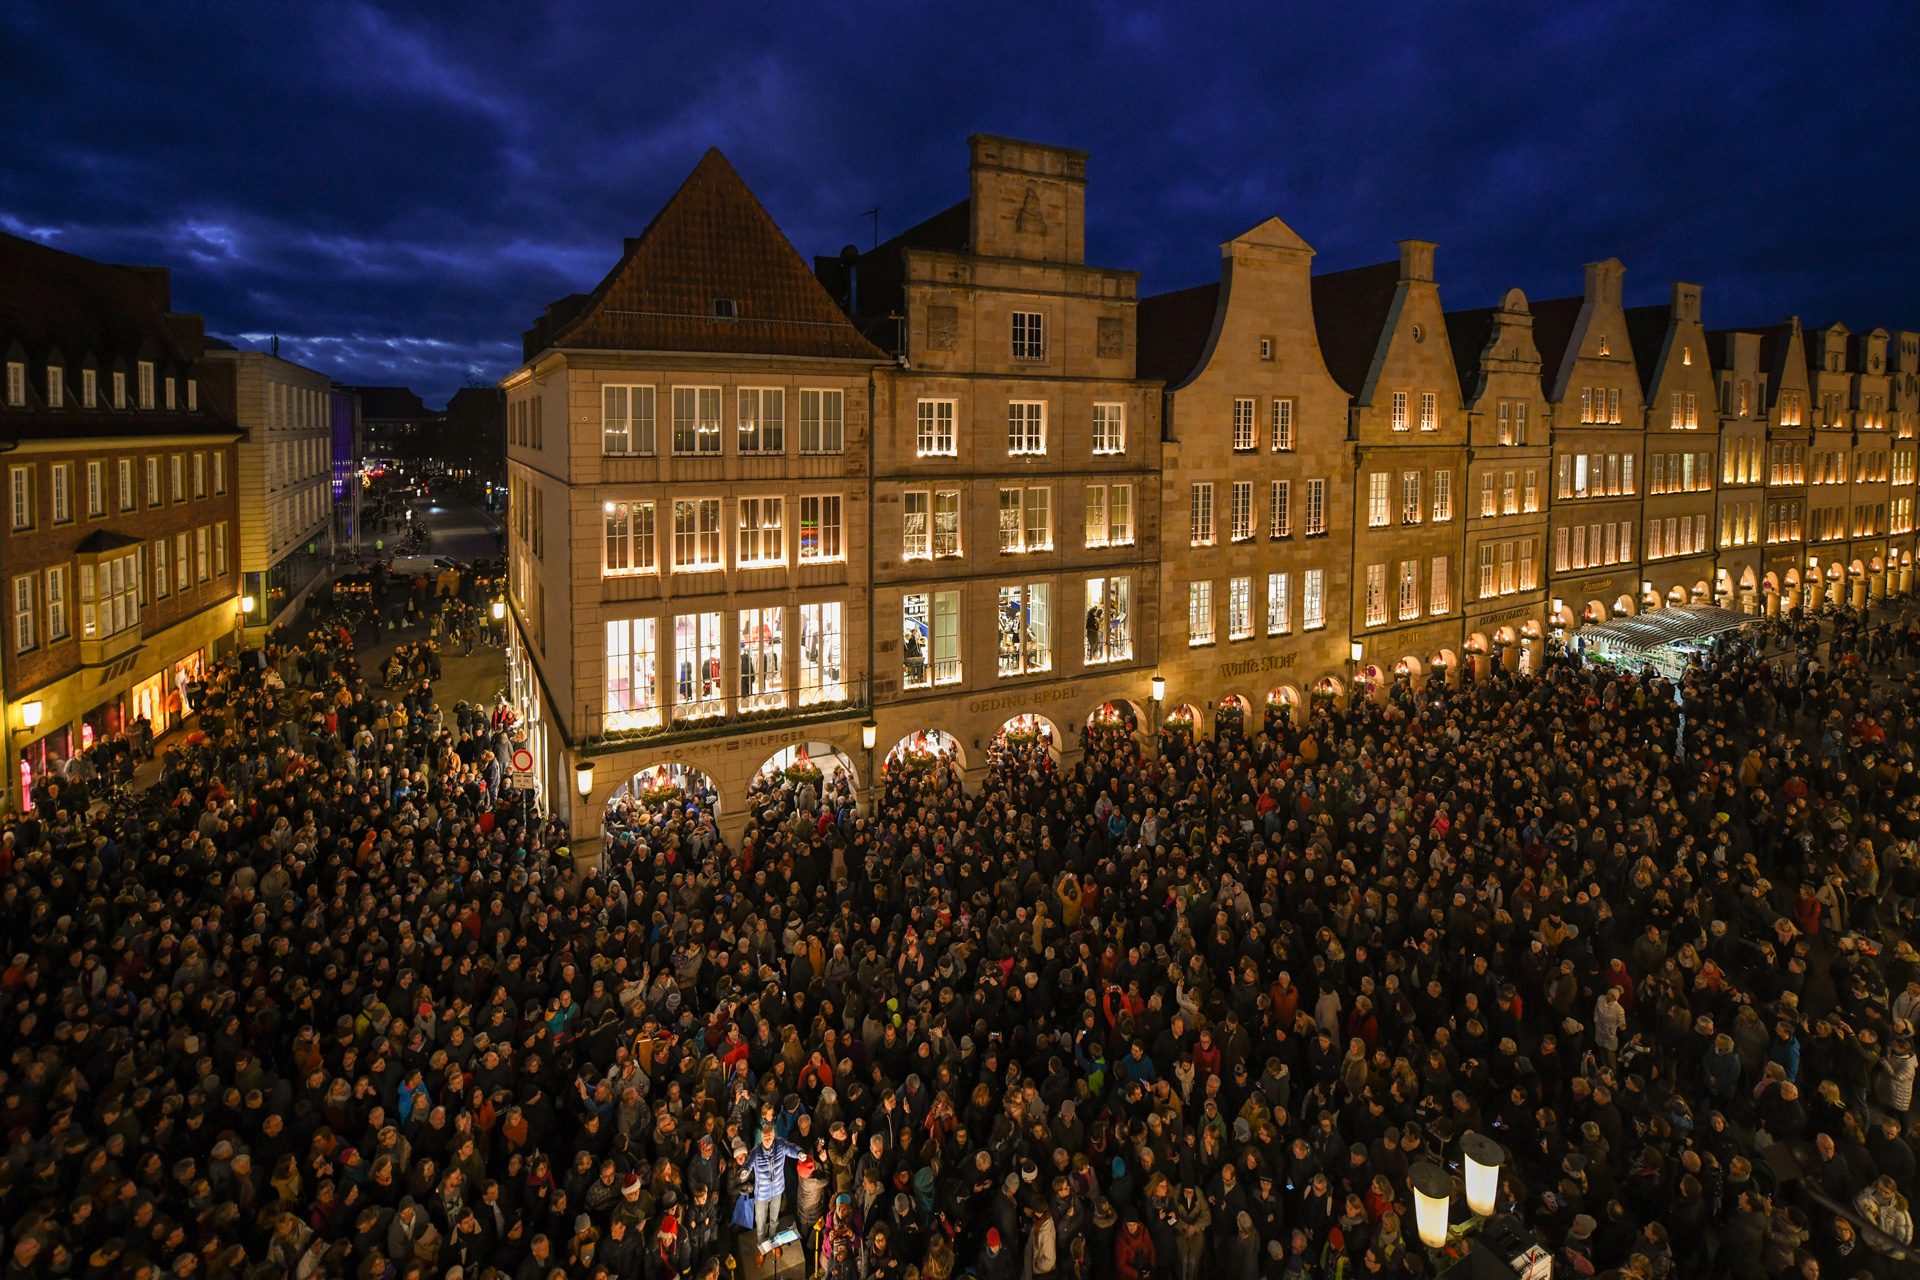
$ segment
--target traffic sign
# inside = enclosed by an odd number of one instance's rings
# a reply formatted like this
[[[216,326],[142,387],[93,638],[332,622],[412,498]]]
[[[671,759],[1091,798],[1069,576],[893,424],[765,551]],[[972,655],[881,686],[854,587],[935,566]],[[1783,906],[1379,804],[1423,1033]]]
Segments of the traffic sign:
[[[511,767],[515,772],[530,773],[534,766],[533,754],[526,748],[522,747],[514,749],[511,758]]]

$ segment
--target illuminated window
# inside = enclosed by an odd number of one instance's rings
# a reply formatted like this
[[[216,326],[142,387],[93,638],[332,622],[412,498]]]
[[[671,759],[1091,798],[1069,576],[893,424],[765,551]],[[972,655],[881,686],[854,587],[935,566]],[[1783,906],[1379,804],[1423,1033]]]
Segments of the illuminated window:
[[[661,723],[657,668],[657,621],[652,618],[610,620],[605,627],[605,728],[610,731],[656,727]]]
[[[741,454],[779,454],[784,452],[784,390],[776,388],[740,388],[737,393],[736,415],[737,447]]]
[[[1255,447],[1255,401],[1251,398],[1238,398],[1233,403],[1232,446],[1235,452],[1252,451]]]
[[[1214,540],[1213,511],[1213,485],[1209,482],[1197,482],[1190,486],[1190,545],[1197,546],[1213,545]]]
[[[1249,638],[1253,635],[1251,590],[1252,578],[1245,576],[1229,579],[1228,604],[1228,635],[1230,642]]]
[[[952,400],[919,400],[917,408],[917,452],[919,456],[950,456],[956,454],[955,422],[956,402]]]
[[[844,559],[842,497],[837,494],[804,495],[799,498],[799,539],[798,558],[801,563],[838,561]]]
[[[1271,448],[1276,451],[1290,451],[1295,448],[1294,433],[1294,401],[1290,399],[1276,399],[1272,402],[1271,417]]]
[[[909,593],[904,596],[902,607],[903,631],[903,686],[913,688],[958,682],[962,675],[959,647],[959,593],[955,591]]]
[[[800,453],[805,454],[838,454],[844,451],[844,392],[832,389],[802,389],[799,393],[800,421]]]
[[[1052,669],[1050,588],[1047,584],[1032,583],[999,588],[996,619],[998,676],[1004,677],[1042,672]]]
[[[1043,455],[1046,451],[1046,403],[1038,401],[1010,401],[1008,407],[1008,452],[1013,455]]]
[[[784,499],[780,497],[741,498],[738,502],[738,525],[735,567],[784,565],[786,557],[784,514]]]
[[[784,630],[784,608],[770,607],[741,610],[738,615],[737,673],[739,706],[743,710],[768,709],[787,706]]]
[[[674,655],[676,666],[676,691],[675,714],[677,718],[694,718],[720,714],[725,706],[725,666],[721,658],[721,614],[716,611],[696,614],[678,615],[675,619]]]
[[[843,656],[844,637],[842,606],[838,601],[799,605],[799,671],[797,689],[799,704],[803,706],[841,701],[846,697]]]
[[[1131,575],[1115,575],[1087,579],[1086,599],[1087,603],[1085,657],[1087,663],[1104,663],[1131,659],[1133,653],[1131,641]]]
[[[676,455],[717,456],[721,451],[721,391],[719,387],[673,387],[674,423],[673,451]]]
[[[1267,591],[1267,632],[1270,637],[1288,634],[1291,630],[1290,574],[1282,572],[1268,574]]]
[[[603,454],[610,456],[651,456],[655,450],[655,388],[650,385],[610,385],[603,387],[602,430]]]
[[[1096,403],[1092,410],[1092,453],[1106,455],[1124,453],[1126,446],[1125,407],[1122,403]]]
[[[1012,358],[1019,361],[1044,361],[1046,354],[1044,316],[1037,312],[1014,311],[1011,318]]]
[[[1213,643],[1215,637],[1214,632],[1212,585],[1210,581],[1201,580],[1189,583],[1189,646],[1198,646]]]

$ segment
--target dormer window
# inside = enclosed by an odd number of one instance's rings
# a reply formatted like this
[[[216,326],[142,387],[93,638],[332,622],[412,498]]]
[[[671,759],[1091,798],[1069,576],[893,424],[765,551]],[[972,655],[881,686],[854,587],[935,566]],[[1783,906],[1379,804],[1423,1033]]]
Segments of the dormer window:
[[[57,365],[48,365],[47,370],[47,404],[49,408],[61,408],[64,404],[64,369]]]
[[[97,405],[97,375],[93,369],[84,369],[81,375],[81,386],[82,406],[87,409],[94,409]]]
[[[124,409],[126,405],[126,379],[123,371],[115,371],[112,375],[112,408],[117,409]]]
[[[737,308],[735,299],[724,297],[715,297],[713,304],[715,317],[725,319],[732,319],[737,318]]]
[[[7,362],[6,369],[5,396],[7,405],[11,407],[23,407],[25,403],[26,373],[24,362]]]
[[[171,411],[176,410],[177,379],[170,376],[164,379],[164,402],[166,410]]]
[[[189,412],[197,412],[197,379],[186,379],[186,407]]]
[[[145,410],[153,410],[155,393],[154,380],[154,366],[152,362],[141,361],[137,363],[138,391],[138,407]]]

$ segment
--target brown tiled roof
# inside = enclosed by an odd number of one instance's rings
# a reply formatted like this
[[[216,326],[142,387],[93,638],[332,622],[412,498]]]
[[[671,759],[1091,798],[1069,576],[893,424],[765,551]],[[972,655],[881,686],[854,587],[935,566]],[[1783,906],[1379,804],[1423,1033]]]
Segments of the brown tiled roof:
[[[182,388],[173,410],[164,408],[164,379],[195,379],[205,340],[200,317],[171,311],[169,272],[159,268],[120,266],[94,261],[15,236],[0,233],[0,356],[27,364],[27,404],[17,408],[0,403],[0,436],[7,439],[96,438],[118,435],[220,432],[234,429],[203,393],[190,411]],[[155,408],[132,408],[139,361],[154,363]],[[46,387],[47,365],[61,366],[65,393],[61,407],[51,407]],[[126,374],[129,408],[113,409],[110,397],[111,372]],[[98,374],[98,403],[90,410],[83,405],[81,371],[91,368]]]
[[[527,358],[548,347],[831,357],[882,361],[886,357],[851,324],[729,162],[712,148],[638,238],[629,241],[624,256],[573,315],[539,322],[526,338]],[[733,317],[717,315],[716,300],[731,300]]]
[[[1312,277],[1314,319],[1324,360],[1334,379],[1356,399],[1363,391],[1389,315],[1400,274],[1400,263],[1396,260]]]
[[[1195,370],[1212,335],[1222,287],[1216,282],[1144,298],[1139,302],[1136,353],[1136,377],[1164,380],[1170,386],[1180,384]]]
[[[1651,397],[1654,391],[1653,383],[1671,319],[1672,309],[1670,303],[1624,309],[1629,339],[1642,385],[1643,396]]]
[[[1482,358],[1493,330],[1497,308],[1485,308],[1444,312],[1444,318],[1463,403],[1471,403],[1480,383]]]
[[[1569,356],[1569,346],[1576,323],[1586,301],[1582,295],[1532,302],[1535,341],[1542,361],[1543,392],[1549,397],[1553,395],[1561,368]]]

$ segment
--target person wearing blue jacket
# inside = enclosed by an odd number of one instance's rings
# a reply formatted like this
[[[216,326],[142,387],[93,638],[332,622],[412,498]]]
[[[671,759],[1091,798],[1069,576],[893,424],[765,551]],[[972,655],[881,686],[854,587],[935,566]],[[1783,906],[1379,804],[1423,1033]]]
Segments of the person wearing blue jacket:
[[[762,1124],[759,1145],[753,1149],[749,1162],[753,1176],[754,1224],[756,1238],[764,1247],[777,1232],[787,1180],[787,1161],[800,1159],[803,1152],[791,1143],[778,1137],[773,1124]]]

